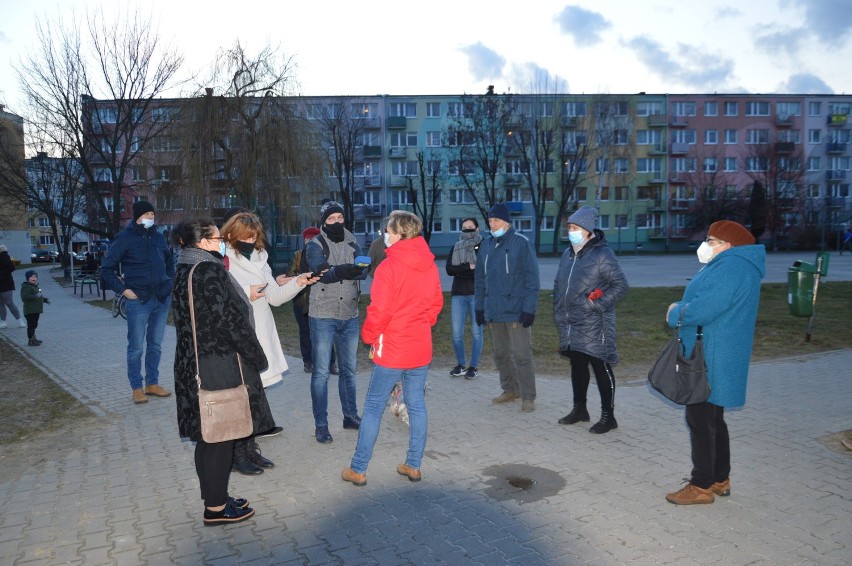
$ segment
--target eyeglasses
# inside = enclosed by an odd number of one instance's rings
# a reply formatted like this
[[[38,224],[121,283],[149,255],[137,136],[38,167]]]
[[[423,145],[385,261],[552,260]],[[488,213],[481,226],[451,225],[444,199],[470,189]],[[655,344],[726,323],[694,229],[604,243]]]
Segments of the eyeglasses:
[[[720,244],[724,244],[725,243],[724,241],[709,237],[705,239],[705,242],[712,245],[713,242],[716,242]]]

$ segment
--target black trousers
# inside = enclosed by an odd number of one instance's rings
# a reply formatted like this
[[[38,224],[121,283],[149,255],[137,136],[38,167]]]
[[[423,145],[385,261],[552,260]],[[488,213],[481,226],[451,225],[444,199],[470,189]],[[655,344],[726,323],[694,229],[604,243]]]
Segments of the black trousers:
[[[590,381],[590,365],[595,374],[597,384],[601,400],[602,411],[614,411],[614,397],[616,384],[614,374],[610,365],[602,360],[581,352],[570,351],[571,375],[574,403],[585,405],[587,400],[587,392]]]
[[[35,335],[35,331],[38,326],[39,319],[41,313],[33,313],[29,314],[25,314],[25,318],[27,322],[27,335],[28,339],[32,339]]]
[[[685,412],[686,420],[690,433],[693,468],[690,483],[704,489],[709,488],[713,483],[725,481],[730,475],[730,442],[727,426],[724,420],[724,408],[708,402],[704,402],[699,404],[686,406]]]
[[[201,497],[204,501],[206,507],[216,507],[226,504],[228,497],[228,485],[233,459],[234,441],[229,441],[214,443],[208,443],[200,440],[196,443],[195,454],[195,464],[201,491]]]

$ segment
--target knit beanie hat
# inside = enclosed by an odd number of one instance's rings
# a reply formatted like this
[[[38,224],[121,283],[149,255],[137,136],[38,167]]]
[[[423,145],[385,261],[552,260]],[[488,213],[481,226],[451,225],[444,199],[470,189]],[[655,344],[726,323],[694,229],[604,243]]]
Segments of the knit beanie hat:
[[[568,223],[581,227],[591,233],[595,229],[599,213],[596,208],[589,206],[582,206],[568,218]]]
[[[28,281],[30,277],[38,275],[36,271],[34,270],[29,270],[25,272],[25,280]]]
[[[133,215],[133,220],[135,221],[139,219],[139,217],[148,212],[154,212],[154,208],[152,204],[147,201],[141,200],[134,203],[132,207]]]
[[[712,223],[708,230],[708,235],[721,241],[729,243],[733,247],[754,244],[756,240],[749,230],[742,225],[736,222],[727,220],[723,220]]]
[[[488,213],[488,218],[495,218],[500,219],[508,223],[511,223],[510,212],[507,206],[503,203],[495,203],[490,209]]]
[[[329,200],[323,204],[320,210],[320,224],[325,224],[328,217],[333,214],[337,213],[344,214],[344,209],[337,201]]]
[[[320,234],[320,229],[316,227],[311,226],[302,231],[302,235],[304,240],[310,239]]]
[[[5,252],[7,251],[7,247],[4,245],[0,244],[0,252]]]

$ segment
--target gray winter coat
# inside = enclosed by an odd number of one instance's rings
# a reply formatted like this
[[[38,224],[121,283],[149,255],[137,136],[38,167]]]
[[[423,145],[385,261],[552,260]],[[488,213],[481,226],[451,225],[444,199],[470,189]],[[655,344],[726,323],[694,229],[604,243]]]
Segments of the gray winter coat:
[[[612,364],[617,363],[615,306],[624,296],[628,289],[628,283],[618,264],[616,257],[608,246],[602,232],[596,228],[593,236],[576,255],[571,246],[563,254],[554,284],[554,317],[560,333],[560,350],[578,351]],[[594,300],[589,300],[589,294],[600,288],[602,296]]]

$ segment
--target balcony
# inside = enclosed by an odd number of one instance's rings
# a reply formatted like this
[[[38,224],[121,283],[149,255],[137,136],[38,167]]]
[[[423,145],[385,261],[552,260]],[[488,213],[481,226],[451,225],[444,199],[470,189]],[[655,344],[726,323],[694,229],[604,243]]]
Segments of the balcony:
[[[666,184],[666,179],[661,172],[654,172],[652,178],[648,179],[648,183],[653,184]]]
[[[667,126],[668,119],[667,115],[663,114],[652,114],[647,116],[647,123],[648,127],[663,127]]]
[[[520,174],[506,174],[504,180],[504,184],[507,186],[518,186],[522,184],[523,180],[523,176]]]
[[[685,155],[688,151],[689,144],[685,143],[671,143],[671,154],[676,155]]]
[[[389,158],[407,158],[407,147],[391,147],[389,151]]]
[[[832,114],[827,116],[827,126],[839,127],[846,126],[848,117],[846,114]]]
[[[361,127],[366,130],[372,130],[381,129],[381,119],[377,117],[363,117],[358,116],[354,117],[358,120],[356,127]]]
[[[687,173],[681,172],[675,172],[670,175],[669,182],[673,184],[683,184],[688,181],[688,177]]]
[[[649,205],[649,209],[655,211],[662,211],[666,210],[666,205],[660,196],[652,199]]]
[[[363,187],[380,187],[382,183],[381,176],[377,175],[372,175],[368,176],[363,176]]]
[[[844,208],[846,204],[846,198],[842,197],[829,197],[825,199],[826,201],[826,206],[829,208]]]
[[[506,205],[509,210],[510,214],[515,215],[521,214],[523,211],[523,203],[519,201],[515,202],[505,202]]]
[[[782,127],[784,128],[793,126],[793,119],[791,116],[783,114],[778,114],[775,121],[776,127]]]
[[[795,148],[794,142],[776,142],[774,147],[777,154],[789,154],[793,152]]]
[[[562,123],[563,127],[572,129],[577,128],[580,124],[580,119],[575,116],[563,116]]]
[[[649,147],[649,154],[656,155],[663,155],[667,153],[667,149],[665,144],[654,144]]]
[[[826,181],[841,181],[846,179],[846,170],[827,170],[826,173]]]
[[[389,182],[390,187],[398,188],[401,187],[408,187],[408,177],[399,175],[392,175],[390,178],[390,184]]]
[[[682,239],[686,238],[690,236],[690,232],[687,228],[681,227],[672,227],[669,231],[669,237],[675,239]]]
[[[360,209],[365,216],[381,216],[383,213],[383,205],[379,204],[363,204],[359,205]]]
[[[377,159],[382,157],[382,150],[381,146],[363,146],[363,157],[366,159]]]
[[[666,239],[668,236],[668,232],[666,228],[660,227],[654,227],[649,229],[648,229],[647,233],[648,239],[658,240],[662,239]]]
[[[680,116],[671,116],[670,123],[669,125],[672,127],[686,127],[688,124],[686,117]]]
[[[672,199],[671,204],[671,210],[688,210],[694,203],[694,199]]]
[[[845,153],[847,149],[847,143],[843,142],[830,142],[826,144],[826,153],[833,154]]]
[[[387,123],[387,127],[389,130],[406,129],[407,123],[406,117],[396,116],[386,117]]]

